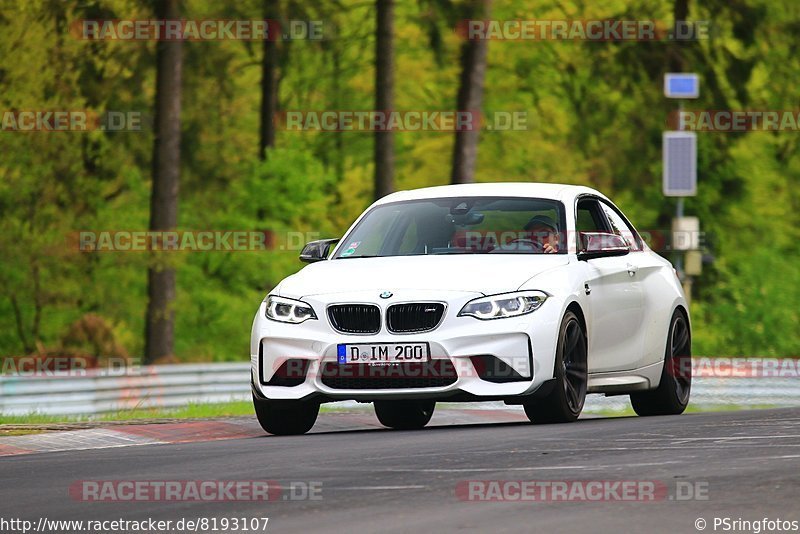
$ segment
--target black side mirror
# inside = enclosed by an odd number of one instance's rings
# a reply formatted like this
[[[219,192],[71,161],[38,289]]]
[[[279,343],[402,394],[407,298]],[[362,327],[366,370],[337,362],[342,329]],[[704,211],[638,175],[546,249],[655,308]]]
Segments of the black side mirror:
[[[594,232],[583,232],[580,235],[583,251],[578,252],[578,259],[584,261],[597,258],[619,256],[627,255],[630,251],[628,243],[619,235],[610,233]]]
[[[312,263],[325,260],[335,244],[339,241],[339,237],[334,239],[327,239],[312,241],[306,244],[302,250],[299,257],[300,260],[307,263]]]

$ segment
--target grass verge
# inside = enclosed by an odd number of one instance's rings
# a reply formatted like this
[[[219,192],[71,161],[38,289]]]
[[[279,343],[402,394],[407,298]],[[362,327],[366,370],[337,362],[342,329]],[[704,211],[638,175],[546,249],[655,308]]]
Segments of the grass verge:
[[[189,404],[183,407],[171,409],[134,409],[90,416],[61,416],[33,413],[25,415],[10,415],[0,414],[0,436],[19,435],[58,430],[71,430],[113,423],[140,422],[161,422],[175,420],[202,419],[249,416],[254,416],[252,403],[248,401],[232,401],[234,402],[203,404]],[[746,406],[717,406],[709,407],[690,405],[687,409],[687,413],[731,411],[776,408],[770,405]],[[587,410],[587,415],[611,417],[634,416],[633,410],[629,406],[621,410]],[[342,411],[344,408],[334,405],[328,406],[322,405],[321,413]],[[456,403],[442,403],[441,408],[458,407]]]

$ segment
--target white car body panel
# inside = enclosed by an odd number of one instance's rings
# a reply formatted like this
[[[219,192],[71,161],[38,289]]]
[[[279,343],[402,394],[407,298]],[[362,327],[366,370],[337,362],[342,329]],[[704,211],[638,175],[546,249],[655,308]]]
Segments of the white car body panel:
[[[402,256],[356,259],[345,261],[329,261],[314,263],[284,280],[281,287],[281,296],[300,299],[305,296],[371,290],[380,292],[384,290],[427,289],[449,291],[474,291],[477,286],[482,290],[477,293],[494,294],[514,291],[531,278],[545,271],[566,265],[569,261],[566,255],[544,255],[533,265],[527,255],[473,255],[451,256],[441,255],[421,258],[416,256]],[[419,276],[420,259],[428,260],[424,263],[425,277]],[[369,299],[374,299],[377,295],[372,293]]]

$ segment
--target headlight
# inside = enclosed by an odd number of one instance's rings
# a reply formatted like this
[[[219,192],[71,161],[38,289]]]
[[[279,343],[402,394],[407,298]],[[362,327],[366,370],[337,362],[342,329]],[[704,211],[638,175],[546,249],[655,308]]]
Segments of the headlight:
[[[280,322],[298,324],[310,319],[317,319],[312,307],[306,303],[301,301],[275,296],[268,296],[266,300],[266,308],[265,313],[266,317],[272,320]]]
[[[521,316],[533,312],[543,304],[548,297],[546,293],[539,291],[526,291],[515,293],[511,293],[478,298],[467,303],[459,312],[458,316],[469,316],[484,320]]]

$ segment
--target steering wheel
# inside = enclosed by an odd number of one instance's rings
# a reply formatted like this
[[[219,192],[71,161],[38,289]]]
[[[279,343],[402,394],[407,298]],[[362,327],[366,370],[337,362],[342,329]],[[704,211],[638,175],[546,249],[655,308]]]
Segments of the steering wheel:
[[[517,238],[508,243],[509,245],[514,244],[520,245],[529,246],[538,251],[542,251],[544,247],[542,243],[528,238]]]
[[[536,252],[543,252],[543,246],[540,242],[527,238],[520,237],[512,240],[496,248],[491,252],[515,251]]]

